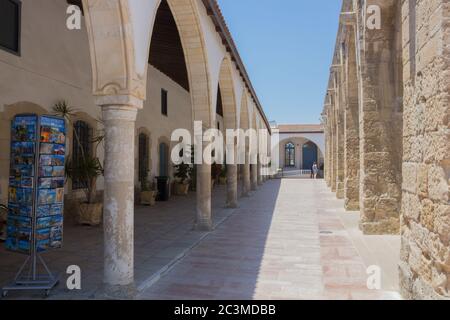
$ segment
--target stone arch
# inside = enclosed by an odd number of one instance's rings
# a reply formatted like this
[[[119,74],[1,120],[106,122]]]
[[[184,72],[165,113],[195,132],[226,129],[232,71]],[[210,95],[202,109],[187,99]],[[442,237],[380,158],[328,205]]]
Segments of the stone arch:
[[[232,74],[232,65],[229,57],[225,57],[222,62],[219,75],[219,83],[222,101],[224,112],[224,123],[226,129],[235,129],[238,127],[237,116],[236,98]]]
[[[250,120],[248,106],[248,99],[246,90],[244,88],[242,96],[240,109],[239,126],[240,129],[249,129],[251,125],[250,124]]]
[[[212,111],[209,78],[210,78],[208,68],[206,47],[198,15],[198,9],[194,0],[167,0],[175,20],[181,40],[185,57],[188,74],[193,114],[193,121],[203,121],[203,126],[211,127],[213,123],[212,115],[216,113]]]

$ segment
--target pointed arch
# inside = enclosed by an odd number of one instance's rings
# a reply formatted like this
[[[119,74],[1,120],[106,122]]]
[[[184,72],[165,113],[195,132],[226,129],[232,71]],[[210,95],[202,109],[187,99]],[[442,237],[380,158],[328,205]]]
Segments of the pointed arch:
[[[249,129],[251,125],[250,124],[250,120],[248,106],[248,99],[246,90],[244,88],[241,100],[240,112],[239,123],[239,128],[242,129]]]
[[[237,115],[236,98],[233,79],[232,74],[232,66],[231,61],[229,57],[225,57],[222,62],[219,75],[219,84],[222,103],[224,113],[223,113],[225,128],[228,129],[236,129],[238,126],[237,119]]]

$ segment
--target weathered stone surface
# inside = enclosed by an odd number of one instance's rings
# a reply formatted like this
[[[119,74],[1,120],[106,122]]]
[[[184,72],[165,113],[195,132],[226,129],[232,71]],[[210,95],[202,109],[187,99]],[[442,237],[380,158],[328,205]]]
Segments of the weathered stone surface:
[[[333,191],[340,193],[339,167],[340,149],[332,144],[339,142],[339,118],[344,116],[344,195],[346,208],[356,208],[357,201],[361,211],[360,227],[365,234],[397,233],[401,230],[402,238],[400,272],[401,292],[406,299],[450,299],[450,205],[449,200],[450,162],[450,8],[447,0],[420,1],[344,0],[343,12],[355,12],[357,20],[352,23],[341,21],[333,66],[330,78],[326,110],[327,114],[326,133],[329,147],[328,160],[332,167],[327,179]],[[380,30],[369,30],[364,20],[367,5],[378,5],[381,9],[382,21]],[[354,169],[355,163],[359,163],[359,171]],[[356,187],[355,178],[360,182]]]

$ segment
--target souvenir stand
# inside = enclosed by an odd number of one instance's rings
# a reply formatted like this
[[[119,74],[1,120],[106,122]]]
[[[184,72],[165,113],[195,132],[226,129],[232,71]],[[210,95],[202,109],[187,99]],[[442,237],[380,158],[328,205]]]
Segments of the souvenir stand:
[[[13,120],[11,126],[11,155],[8,197],[7,236],[5,244],[7,250],[28,256],[20,268],[14,280],[11,284],[3,288],[2,295],[6,296],[8,291],[19,290],[44,290],[47,296],[58,283],[58,277],[50,271],[42,257],[42,253],[62,247],[63,233],[63,219],[65,168],[65,150],[66,128],[64,119],[52,116],[18,115]]]

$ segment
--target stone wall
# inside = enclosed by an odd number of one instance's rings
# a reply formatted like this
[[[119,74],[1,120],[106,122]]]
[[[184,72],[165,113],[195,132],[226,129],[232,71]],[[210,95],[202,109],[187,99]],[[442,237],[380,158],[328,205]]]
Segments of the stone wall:
[[[366,234],[401,234],[402,240],[400,271],[400,285],[403,296],[408,299],[450,299],[450,205],[449,201],[450,159],[450,0],[344,0],[335,52],[332,65],[324,113],[327,155],[331,168],[327,175],[327,182],[339,198],[339,168],[340,150],[336,145],[339,141],[339,119],[344,114],[344,196],[346,209],[361,209],[360,229]],[[377,13],[374,7],[379,9],[380,19],[379,27],[368,26],[367,19]],[[359,172],[353,168],[359,164]]]
[[[421,1],[403,1],[402,16],[403,29],[404,99],[404,123],[403,136],[404,142],[403,163],[402,242],[400,272],[402,293],[405,298],[426,299],[446,297],[450,299],[450,222],[449,186],[450,170],[450,92],[450,0],[423,0]]]

